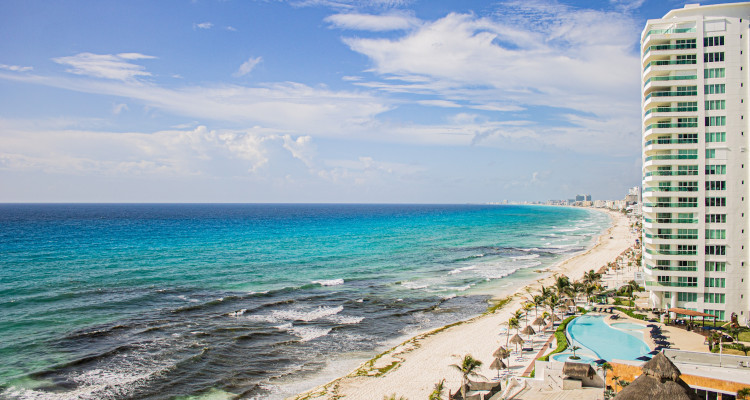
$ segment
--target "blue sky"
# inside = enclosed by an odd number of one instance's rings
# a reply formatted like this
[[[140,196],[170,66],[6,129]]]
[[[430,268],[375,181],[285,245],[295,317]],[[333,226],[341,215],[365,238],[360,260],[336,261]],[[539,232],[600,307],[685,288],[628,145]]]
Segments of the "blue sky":
[[[591,193],[595,199],[618,199],[640,182],[640,116],[638,38],[647,18],[658,18],[688,2],[672,0],[523,1],[433,0],[340,0],[50,1],[5,0],[0,7],[0,202],[403,202],[452,203],[569,198],[578,193]]]

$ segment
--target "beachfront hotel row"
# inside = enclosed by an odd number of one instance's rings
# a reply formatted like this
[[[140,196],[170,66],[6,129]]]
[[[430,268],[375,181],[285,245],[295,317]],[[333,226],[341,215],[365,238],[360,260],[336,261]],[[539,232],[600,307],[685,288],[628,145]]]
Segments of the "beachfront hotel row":
[[[750,188],[748,150],[750,107],[750,2],[705,6],[690,4],[681,9],[672,10],[662,18],[649,20],[641,36],[642,75],[643,239],[643,265],[650,306],[661,309],[678,307],[712,314],[726,322],[734,312],[743,325],[750,317],[750,267],[749,250]]]

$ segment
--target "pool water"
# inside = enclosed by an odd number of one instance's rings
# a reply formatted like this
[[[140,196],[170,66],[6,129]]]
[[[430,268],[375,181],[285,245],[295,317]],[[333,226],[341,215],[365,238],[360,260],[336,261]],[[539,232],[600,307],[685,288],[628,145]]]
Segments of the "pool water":
[[[606,324],[602,316],[593,316],[585,315],[575,319],[568,324],[567,329],[568,336],[572,341],[571,346],[576,345],[588,349],[599,358],[610,361],[615,359],[628,360],[635,360],[651,351],[651,350],[645,342],[634,335],[623,330],[613,328]]]
[[[598,359],[587,355],[580,354],[580,351],[576,351],[576,355],[581,358],[575,361],[568,358],[574,355],[571,353],[562,353],[553,355],[552,357],[555,361],[564,362],[592,363]]]
[[[620,323],[615,323],[611,324],[614,328],[626,330],[641,330],[646,328],[646,326],[644,325],[634,323],[626,322],[618,322]]]

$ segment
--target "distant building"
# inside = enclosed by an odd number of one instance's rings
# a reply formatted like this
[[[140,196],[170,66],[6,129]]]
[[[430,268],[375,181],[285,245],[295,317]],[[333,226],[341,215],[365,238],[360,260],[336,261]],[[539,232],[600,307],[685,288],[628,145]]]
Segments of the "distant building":
[[[748,152],[750,89],[748,49],[750,41],[750,2],[699,6],[695,3],[668,12],[663,18],[648,20],[641,37],[643,139],[643,264],[650,305],[661,309],[677,307],[708,313],[726,321],[736,312],[740,321],[747,321],[750,308],[750,267],[749,217],[750,185]]]

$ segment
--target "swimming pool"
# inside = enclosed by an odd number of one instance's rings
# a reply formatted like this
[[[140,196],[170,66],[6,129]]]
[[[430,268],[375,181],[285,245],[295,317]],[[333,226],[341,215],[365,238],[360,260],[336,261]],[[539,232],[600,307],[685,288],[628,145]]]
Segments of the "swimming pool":
[[[581,358],[577,360],[568,359],[574,354],[567,352],[553,355],[552,358],[553,360],[563,362],[569,362],[588,363],[592,363],[598,359],[594,357],[582,354],[578,350],[576,355]]]
[[[611,327],[605,323],[602,316],[593,316],[585,315],[577,318],[570,322],[567,327],[567,333],[570,340],[571,338],[571,346],[575,345],[586,348],[599,358],[610,361],[614,359],[631,360],[635,360],[651,351],[647,344],[642,340],[635,336],[635,332],[629,333],[625,330],[617,329]]]
[[[626,322],[620,322],[616,323],[612,323],[611,326],[618,329],[629,330],[641,330],[646,328],[646,326],[641,324]]]

